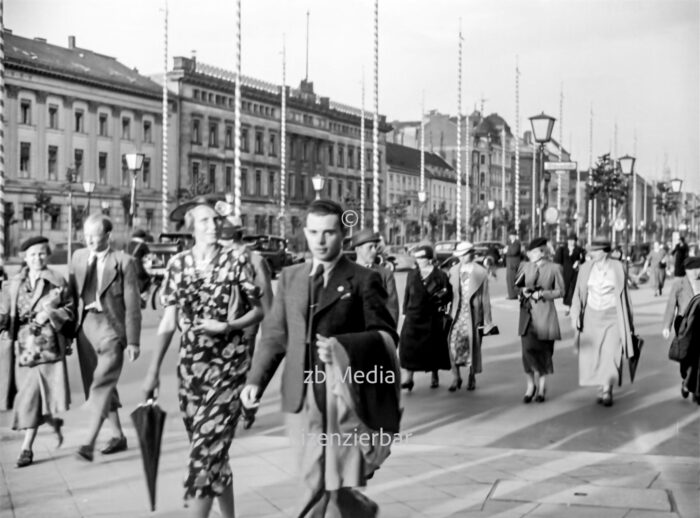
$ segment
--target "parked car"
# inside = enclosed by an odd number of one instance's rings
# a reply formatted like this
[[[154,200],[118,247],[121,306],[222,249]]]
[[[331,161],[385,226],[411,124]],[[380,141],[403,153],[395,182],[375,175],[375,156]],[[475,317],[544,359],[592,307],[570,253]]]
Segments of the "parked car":
[[[490,257],[494,264],[498,266],[503,266],[504,258],[503,249],[507,246],[503,243],[495,241],[485,241],[481,242],[473,243],[476,251],[476,260],[481,263],[483,262],[486,257]]]
[[[446,260],[451,257],[457,245],[461,241],[453,240],[447,241],[439,241],[435,243],[434,248],[434,259],[436,263],[440,265]]]
[[[288,243],[286,239],[278,236],[260,234],[258,235],[247,235],[242,238],[251,250],[257,251],[267,262],[274,279],[278,275],[284,267],[303,262],[303,258],[299,258],[288,250]]]
[[[51,265],[67,264],[67,259],[68,243],[59,243],[55,245],[52,251],[52,254],[48,257],[47,262],[50,266]],[[84,243],[73,241],[71,245],[72,252],[85,247]]]
[[[415,258],[410,253],[408,248],[404,245],[393,245],[386,247],[385,251],[389,257],[393,262],[395,266],[395,271],[404,271],[413,269],[416,265]]]

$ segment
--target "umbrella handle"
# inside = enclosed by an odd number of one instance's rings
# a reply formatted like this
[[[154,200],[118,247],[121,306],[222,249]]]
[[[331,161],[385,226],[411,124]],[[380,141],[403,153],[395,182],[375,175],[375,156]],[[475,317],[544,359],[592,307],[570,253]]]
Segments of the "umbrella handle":
[[[148,394],[147,394],[145,402],[141,404],[148,405],[152,405],[156,403],[158,398],[158,388],[155,388],[155,389]]]

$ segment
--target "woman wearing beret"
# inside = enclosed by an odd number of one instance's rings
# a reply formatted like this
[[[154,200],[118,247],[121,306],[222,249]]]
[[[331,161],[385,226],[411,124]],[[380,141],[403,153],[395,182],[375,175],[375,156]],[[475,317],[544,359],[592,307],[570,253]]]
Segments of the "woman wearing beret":
[[[547,239],[540,237],[532,240],[529,245],[527,254],[530,261],[521,264],[515,283],[520,289],[520,308],[519,331],[521,338],[523,366],[527,377],[527,386],[523,401],[528,404],[534,399],[538,402],[544,402],[546,397],[546,376],[553,373],[553,364],[552,360],[555,340],[562,339],[554,300],[564,295],[564,285],[562,267],[549,259]]]
[[[11,280],[3,291],[0,306],[0,329],[9,334],[10,343],[14,343],[14,379],[18,391],[14,401],[13,430],[25,430],[25,435],[16,467],[29,466],[33,461],[33,444],[39,425],[46,423],[52,427],[58,438],[59,447],[63,439],[61,428],[64,421],[55,415],[69,408],[70,399],[65,356],[70,353],[69,342],[61,331],[71,329],[74,321],[74,302],[68,291],[66,279],[47,267],[47,259],[50,254],[47,238],[35,237],[23,242],[21,249],[25,255],[26,266]]]
[[[700,257],[689,257],[684,260],[684,276],[674,279],[664,315],[662,333],[667,340],[670,336],[672,327],[677,336],[681,322],[692,298],[700,293]],[[700,352],[700,343],[696,340],[689,340],[690,347],[687,354],[680,362],[680,372],[682,380],[681,387],[681,394],[684,399],[692,392],[694,400],[699,402],[700,392],[698,365],[698,359]]]
[[[623,264],[610,258],[611,242],[604,238],[597,238],[592,241],[588,248],[591,260],[581,266],[572,301],[571,317],[575,332],[575,341],[579,355],[579,385],[584,386],[598,386],[598,403],[608,407],[613,405],[612,386],[621,381],[621,372],[623,358],[632,356],[632,332],[633,326]]]
[[[399,341],[399,357],[401,367],[407,370],[407,376],[401,387],[411,391],[414,385],[413,375],[414,371],[431,372],[432,376],[430,388],[437,388],[439,384],[438,370],[449,370],[451,365],[447,343],[446,315],[445,311],[452,298],[452,291],[447,275],[441,270],[433,265],[433,248],[425,244],[413,251],[417,266],[407,274],[403,307],[404,319]]]
[[[468,375],[467,390],[474,390],[476,386],[475,376],[482,371],[481,343],[482,335],[478,328],[492,328],[488,275],[487,269],[474,262],[475,250],[472,243],[462,242],[457,245],[453,255],[460,258],[459,262],[449,270],[449,278],[454,296],[451,306],[451,314],[453,322],[449,337],[449,342],[452,364],[453,382],[448,390],[453,392],[461,388],[462,380],[459,370],[459,366],[466,366]]]

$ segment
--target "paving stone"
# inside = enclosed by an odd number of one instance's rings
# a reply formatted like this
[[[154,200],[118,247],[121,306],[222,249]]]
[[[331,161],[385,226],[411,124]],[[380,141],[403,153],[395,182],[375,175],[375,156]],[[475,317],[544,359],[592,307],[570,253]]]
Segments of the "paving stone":
[[[680,515],[676,513],[668,513],[652,511],[640,510],[631,510],[624,518],[679,518]],[[687,518],[697,518],[697,516],[700,516],[700,512],[696,507],[696,512],[694,516],[687,515]],[[698,502],[699,507],[700,506],[700,502]]]
[[[569,518],[627,518],[628,509],[601,507],[595,507],[568,505],[541,504],[526,516],[529,518],[560,518],[564,517]]]

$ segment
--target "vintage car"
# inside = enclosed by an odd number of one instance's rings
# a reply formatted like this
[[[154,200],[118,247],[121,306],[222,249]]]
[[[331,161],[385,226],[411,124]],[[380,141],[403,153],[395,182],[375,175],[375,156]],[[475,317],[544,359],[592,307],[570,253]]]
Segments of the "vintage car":
[[[273,277],[276,278],[284,267],[303,262],[303,258],[298,258],[288,250],[288,243],[286,239],[279,236],[261,234],[257,235],[246,235],[242,238],[249,248],[259,253],[267,262]]]

